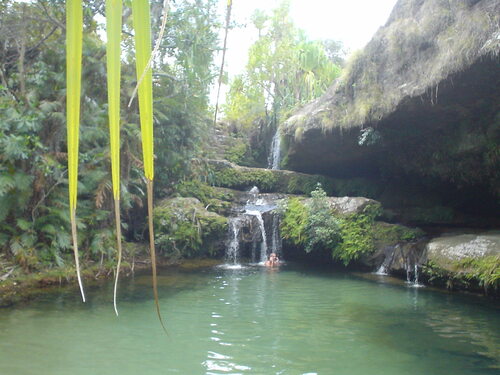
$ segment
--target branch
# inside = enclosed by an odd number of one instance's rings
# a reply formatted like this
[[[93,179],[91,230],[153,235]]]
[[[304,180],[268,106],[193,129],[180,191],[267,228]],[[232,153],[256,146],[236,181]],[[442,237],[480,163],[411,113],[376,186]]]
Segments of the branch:
[[[47,191],[47,192],[43,194],[42,198],[36,203],[31,212],[31,215],[33,223],[35,222],[35,217],[36,211],[38,208],[45,200],[57,186],[61,184],[64,180],[60,179],[54,183]],[[61,178],[62,178],[67,171],[67,169],[62,172]]]
[[[39,4],[47,17],[50,21],[59,27],[63,30],[66,31],[66,28],[64,24],[62,23],[56,18],[52,16],[44,3],[45,2],[39,2]]]

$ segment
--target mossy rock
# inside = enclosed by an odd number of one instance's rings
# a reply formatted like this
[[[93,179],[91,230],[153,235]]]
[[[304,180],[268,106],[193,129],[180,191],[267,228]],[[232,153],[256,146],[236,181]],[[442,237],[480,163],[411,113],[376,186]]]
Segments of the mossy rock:
[[[374,222],[374,237],[377,244],[379,248],[403,242],[415,241],[424,236],[424,232],[417,228],[412,228],[397,224],[391,224],[383,222]]]
[[[308,194],[315,189],[319,182],[325,191],[330,195],[335,194],[335,180],[324,176],[316,175],[309,175],[301,173],[283,170],[273,170],[257,168],[243,167],[224,160],[210,160],[209,164],[211,171],[212,178],[211,182],[214,186],[223,187],[240,190],[247,190],[256,185],[261,192],[272,192],[292,194]]]
[[[481,233],[445,234],[431,240],[427,245],[427,260],[424,271],[430,282],[440,285],[444,285],[451,289],[470,289],[474,290],[481,289],[487,293],[492,291],[498,293],[500,282],[500,232],[495,231]]]
[[[223,243],[227,233],[227,218],[224,217],[214,212],[208,211],[204,205],[196,198],[186,198],[179,197],[162,200],[154,210],[155,239],[155,243],[160,253],[170,257],[175,257],[179,258],[184,257],[189,258],[203,256],[214,256],[221,255],[224,249]]]
[[[367,265],[375,252],[386,246],[414,240],[422,236],[422,232],[416,229],[409,228],[399,225],[383,223],[375,220],[382,212],[382,208],[379,202],[363,197],[323,197],[321,206],[329,212],[329,216],[324,216],[324,223],[318,223],[316,218],[314,225],[322,227],[319,231],[332,233],[336,238],[330,242],[328,246],[315,247],[315,251],[329,252],[333,258],[341,261],[346,265],[351,262],[358,261]],[[318,216],[317,210],[309,211],[315,198],[306,198],[294,197],[283,205],[283,217],[281,226],[283,237],[293,246],[306,249],[309,242],[315,242],[311,235],[315,235],[317,231],[311,231],[311,216]]]

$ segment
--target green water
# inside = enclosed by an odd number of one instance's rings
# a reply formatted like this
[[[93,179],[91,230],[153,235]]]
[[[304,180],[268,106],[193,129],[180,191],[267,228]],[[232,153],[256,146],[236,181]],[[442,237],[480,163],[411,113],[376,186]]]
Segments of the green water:
[[[500,374],[500,316],[497,304],[479,297],[432,291],[428,288],[410,288],[402,282],[392,283],[386,278],[373,276],[373,280],[350,274],[285,266],[275,272],[257,266],[234,271],[217,268],[193,271],[162,271],[160,279],[160,301],[169,331],[168,338],[161,330],[155,314],[148,275],[138,276],[120,283],[119,318],[114,317],[112,302],[112,284],[88,291],[89,303],[79,303],[78,291],[52,293],[18,308],[0,309],[0,375],[48,374],[122,375],[175,374],[312,374],[369,375]]]

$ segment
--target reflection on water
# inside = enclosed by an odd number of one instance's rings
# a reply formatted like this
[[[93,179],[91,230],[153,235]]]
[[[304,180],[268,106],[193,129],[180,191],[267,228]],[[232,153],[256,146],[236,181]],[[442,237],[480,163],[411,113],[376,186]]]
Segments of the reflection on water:
[[[21,308],[0,310],[0,374],[124,374],[334,374],[360,375],[373,374],[434,374],[497,374],[499,367],[500,319],[497,305],[483,298],[438,292],[425,288],[411,288],[403,283],[380,277],[367,280],[356,275],[300,268],[289,265],[276,270],[254,266],[232,269],[216,267],[199,270],[161,271],[159,284],[162,310],[167,322],[169,338],[163,334],[155,315],[149,276],[145,275],[122,281],[120,296],[120,318],[115,318],[112,307],[112,284],[93,290],[87,304],[79,303],[78,294],[61,293],[48,296]]]

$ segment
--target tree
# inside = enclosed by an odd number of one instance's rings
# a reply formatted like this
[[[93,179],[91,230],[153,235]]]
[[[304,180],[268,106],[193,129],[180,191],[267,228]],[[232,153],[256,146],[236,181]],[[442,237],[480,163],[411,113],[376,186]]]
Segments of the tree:
[[[284,120],[287,116],[296,106],[301,105],[321,95],[331,83],[340,73],[340,67],[329,59],[323,43],[309,40],[303,31],[299,30],[292,22],[289,15],[290,1],[283,1],[279,7],[274,10],[270,17],[261,11],[256,11],[252,17],[254,25],[258,31],[259,38],[249,49],[249,59],[244,73],[234,78],[231,84],[224,111],[227,120],[234,123],[241,124],[240,128],[251,137],[255,137],[255,132],[262,133],[262,129],[256,129],[256,124],[263,124],[271,130],[265,133],[271,133],[275,131],[278,123]]]
[[[65,136],[65,43],[64,0],[46,1],[23,2],[5,1],[0,4],[0,148],[0,251],[29,270],[71,263],[70,230],[67,200],[67,146]],[[212,54],[217,48],[215,0],[193,0],[177,6],[168,17],[171,23],[154,65],[156,159],[157,175],[156,191],[165,194],[171,191],[171,185],[188,173],[189,160],[202,152],[204,135],[210,120],[208,105],[208,88],[215,74],[212,64]],[[93,17],[104,10],[102,1],[86,1],[84,5],[84,18],[82,102],[78,212],[79,243],[83,261],[109,259],[114,262],[114,235],[111,212],[113,199],[110,172],[107,106],[107,96],[102,83],[106,81],[105,46],[98,33],[101,26]],[[132,34],[130,13],[125,10],[122,71],[121,156],[121,205],[126,239],[142,240],[145,218],[139,121],[136,101],[129,109],[126,104],[136,83],[132,54]],[[153,11],[161,7],[163,1],[154,0]],[[153,24],[153,34],[157,35],[158,23]]]

